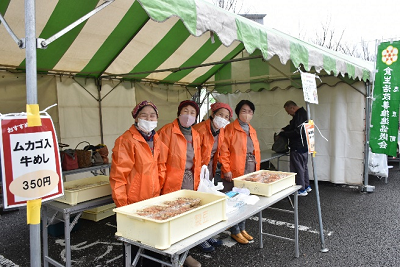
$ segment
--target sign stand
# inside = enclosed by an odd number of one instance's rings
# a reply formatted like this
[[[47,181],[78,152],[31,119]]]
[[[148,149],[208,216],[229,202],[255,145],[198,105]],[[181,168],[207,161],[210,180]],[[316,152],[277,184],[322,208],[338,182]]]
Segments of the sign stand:
[[[311,122],[310,107],[309,103],[313,103],[318,104],[318,99],[316,82],[315,77],[319,77],[314,74],[308,73],[303,72],[299,69],[301,76],[303,91],[304,99],[306,103],[307,113],[307,118],[309,123]],[[316,153],[314,149],[310,149],[310,146],[308,151],[313,150],[312,157],[311,156],[312,162],[312,167],[316,197],[319,225],[321,243],[321,247],[320,252],[328,252],[329,250],[325,245],[323,226],[321,211],[320,200],[319,193],[318,180],[315,169],[315,155]],[[305,131],[308,129],[304,129]]]
[[[314,180],[314,184],[316,197],[318,214],[319,226],[321,243],[321,247],[320,251],[323,252],[328,252],[329,250],[325,245],[324,235],[323,228],[323,224],[321,210],[320,200],[319,193],[318,180],[315,169],[315,152],[314,152],[311,157],[312,161],[313,174]],[[306,102],[307,112],[308,121],[310,121],[310,107],[309,102]]]
[[[26,48],[26,80],[27,102],[27,107],[28,127],[41,125],[37,95],[37,59],[36,50],[37,48],[44,49],[52,42],[59,38],[101,10],[111,4],[115,0],[107,0],[95,9],[67,27],[46,40],[36,38],[35,0],[25,0],[24,8],[25,22],[25,38],[19,39],[13,32],[5,20],[0,13],[0,21],[20,48]],[[40,214],[41,199],[27,200],[27,222],[30,226],[30,258],[31,266],[40,267],[41,265]]]

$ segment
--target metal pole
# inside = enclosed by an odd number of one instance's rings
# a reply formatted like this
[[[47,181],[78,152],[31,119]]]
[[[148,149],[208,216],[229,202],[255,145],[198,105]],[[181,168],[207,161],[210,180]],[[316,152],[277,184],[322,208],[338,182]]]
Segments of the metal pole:
[[[99,77],[99,79],[95,79],[96,85],[98,92],[98,100],[97,100],[99,104],[99,110],[100,126],[101,144],[104,144],[104,139],[103,124],[102,119],[103,121],[102,110],[102,104],[101,91],[102,87],[101,80]]]
[[[329,250],[325,245],[322,217],[321,210],[320,202],[319,193],[318,181],[315,169],[315,161],[314,156],[311,157],[312,161],[312,163],[314,182],[315,192],[316,196],[317,204],[318,215],[321,244],[321,248],[320,251],[323,252],[328,252]],[[310,106],[308,102],[306,102],[308,120],[310,120],[311,116],[310,115]]]
[[[367,184],[369,183],[368,177],[369,151],[370,126],[371,124],[370,120],[371,108],[371,87],[369,82],[367,82],[366,85],[367,96],[365,101],[366,105],[365,112],[365,121],[366,129],[365,136],[364,157],[364,185],[361,191],[367,192],[371,192],[375,189]]]
[[[25,28],[26,60],[26,84],[27,100],[27,104],[37,104],[37,70],[36,51],[37,43],[36,45],[35,16],[35,0],[25,0]],[[30,224],[30,261],[32,267],[41,267],[41,251],[40,228],[40,224]]]
[[[374,73],[368,82],[365,83],[366,87],[366,99],[365,104],[366,102],[365,113],[365,136],[364,159],[364,182],[361,188],[361,192],[374,192],[375,186],[368,185],[369,181],[369,154],[369,145],[371,120],[372,104],[373,89],[372,85],[374,84],[376,68],[376,61],[374,67]],[[377,54],[378,46],[378,40],[376,40],[375,45],[375,55]]]
[[[35,24],[36,26],[35,17],[35,0],[25,0],[25,27],[26,59],[26,76],[27,104],[37,104],[37,62],[36,49],[37,45],[36,40],[36,33]]]

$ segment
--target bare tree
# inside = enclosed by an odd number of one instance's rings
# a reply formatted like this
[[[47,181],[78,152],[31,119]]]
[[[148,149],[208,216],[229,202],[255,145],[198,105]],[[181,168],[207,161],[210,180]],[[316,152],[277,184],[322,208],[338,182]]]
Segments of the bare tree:
[[[345,30],[339,31],[339,33],[333,28],[331,26],[331,20],[329,17],[329,20],[323,24],[322,23],[321,29],[320,31],[316,33],[316,39],[312,40],[311,41],[316,44],[327,48],[335,51],[339,51],[343,52],[342,46],[343,36],[345,32]]]
[[[213,0],[213,4],[226,10],[230,11],[234,13],[240,13],[242,10],[244,4],[243,1],[235,0]]]
[[[365,40],[361,39],[361,41],[355,44],[349,45],[350,44],[345,44],[341,45],[342,51],[344,53],[355,57],[358,58],[369,61],[374,61],[376,60],[375,41],[371,41],[369,42]]]
[[[327,22],[323,23],[320,29],[316,34],[314,38],[308,40],[313,43],[329,49],[343,53],[355,57],[360,58],[364,60],[370,61],[374,61],[376,57],[375,52],[375,45],[362,39],[361,38],[361,42],[350,44],[345,42],[343,38],[346,30],[339,30],[331,27],[331,22],[330,17]]]

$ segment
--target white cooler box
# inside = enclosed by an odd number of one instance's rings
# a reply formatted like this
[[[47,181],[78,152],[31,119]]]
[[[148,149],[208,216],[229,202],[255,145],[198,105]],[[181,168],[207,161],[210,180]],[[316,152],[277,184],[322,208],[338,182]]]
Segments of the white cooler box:
[[[175,192],[114,209],[116,213],[117,223],[117,230],[116,235],[132,240],[142,242],[142,243],[162,250],[168,248],[173,244],[185,238],[226,219],[226,196],[222,196],[213,194],[199,192],[191,190],[181,190]],[[159,205],[166,201],[175,200],[180,197],[201,198],[200,206],[196,208],[171,218],[164,220],[156,220],[138,215],[136,212],[150,206]]]
[[[109,195],[111,195],[111,188],[109,182],[109,176],[100,175],[71,181],[64,182],[64,195],[54,200],[65,203],[73,206],[79,203]]]
[[[294,185],[295,185],[295,177],[296,173],[287,172],[273,171],[264,170],[260,170],[255,172],[244,175],[233,179],[234,185],[235,187],[242,188],[244,187],[250,190],[250,194],[254,194],[269,197],[276,193]],[[271,174],[281,175],[285,177],[270,183],[255,182],[251,181],[246,181],[245,179],[255,174],[264,174],[262,173]]]

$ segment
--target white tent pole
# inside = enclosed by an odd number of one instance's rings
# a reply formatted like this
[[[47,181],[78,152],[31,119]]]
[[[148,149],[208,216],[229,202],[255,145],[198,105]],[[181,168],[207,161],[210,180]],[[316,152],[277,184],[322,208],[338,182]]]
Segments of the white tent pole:
[[[36,39],[36,32],[35,25],[36,27],[35,16],[35,0],[25,0],[25,35],[26,57],[26,80],[27,100],[27,104],[37,104],[37,65],[36,46],[37,48]]]
[[[364,159],[364,183],[361,188],[361,192],[374,192],[375,186],[368,185],[369,181],[368,177],[369,175],[369,146],[371,119],[372,106],[373,88],[374,83],[375,79],[376,67],[376,60],[374,66],[374,73],[370,80],[365,83],[366,87],[366,91],[367,97],[366,95],[365,122],[365,136]],[[377,39],[375,42],[375,55],[377,55],[378,47],[379,43]]]
[[[36,32],[35,25],[36,27],[35,16],[35,0],[25,0],[25,36],[26,58],[26,82],[27,100],[27,104],[38,104],[37,95],[37,65],[36,46],[37,48],[36,39]],[[40,228],[40,224],[29,224],[30,230],[30,263],[32,267],[41,267],[41,247]]]
[[[321,244],[321,248],[320,251],[323,252],[328,252],[329,250],[325,245],[322,217],[321,210],[319,194],[318,181],[315,169],[315,160],[314,156],[311,156],[312,162],[312,168],[314,180],[314,184],[317,203],[318,217],[319,223]],[[306,102],[308,120],[312,119],[311,118],[310,113],[310,107],[309,102]]]
[[[361,189],[361,192],[372,192],[375,190],[375,186],[368,185],[369,181],[368,179],[369,171],[369,147],[370,129],[371,121],[370,123],[371,105],[371,85],[369,82],[365,83],[367,92],[365,114],[365,136],[364,157],[364,183]]]

